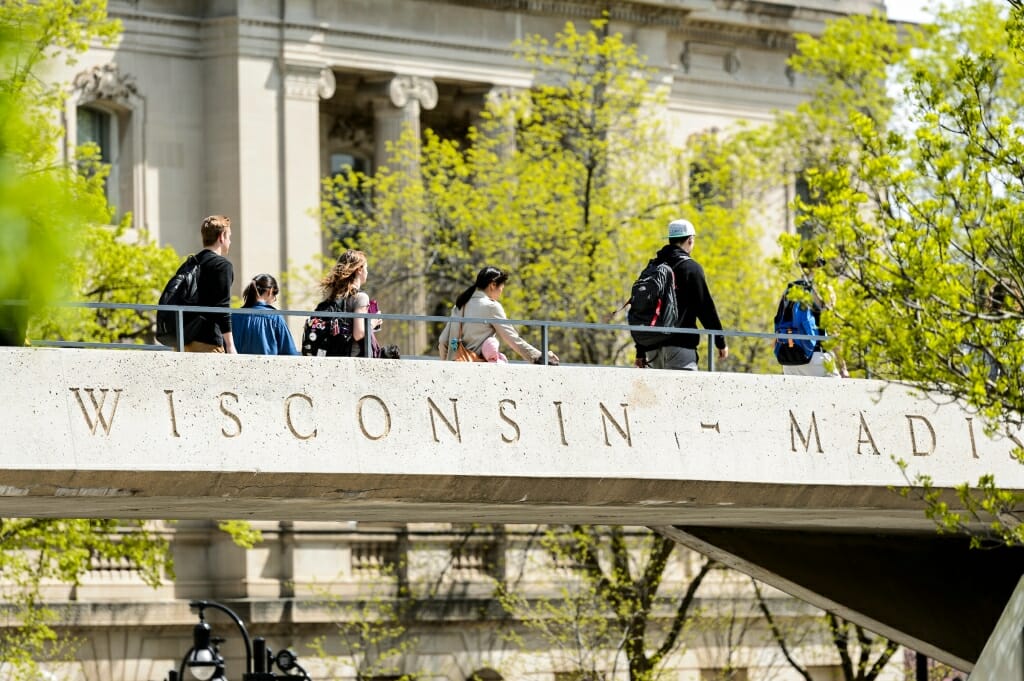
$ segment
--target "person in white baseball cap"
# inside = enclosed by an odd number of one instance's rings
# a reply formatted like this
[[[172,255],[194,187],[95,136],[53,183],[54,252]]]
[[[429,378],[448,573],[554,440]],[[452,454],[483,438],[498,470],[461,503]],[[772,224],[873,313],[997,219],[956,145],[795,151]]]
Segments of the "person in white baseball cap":
[[[695,230],[693,225],[690,221],[683,219],[678,219],[669,223],[669,226],[667,238],[670,240],[675,239],[684,239],[688,237],[695,236]]]
[[[705,329],[719,330],[723,328],[702,267],[691,256],[695,242],[696,231],[692,222],[685,219],[675,219],[668,224],[668,243],[659,250],[653,260],[667,264],[673,269],[678,310],[677,328],[697,328],[698,320]],[[637,355],[636,366],[697,371],[699,356],[697,351],[701,336],[697,334],[667,334],[665,339],[656,347],[636,347]],[[719,359],[724,360],[729,356],[725,336],[715,335],[714,339]]]

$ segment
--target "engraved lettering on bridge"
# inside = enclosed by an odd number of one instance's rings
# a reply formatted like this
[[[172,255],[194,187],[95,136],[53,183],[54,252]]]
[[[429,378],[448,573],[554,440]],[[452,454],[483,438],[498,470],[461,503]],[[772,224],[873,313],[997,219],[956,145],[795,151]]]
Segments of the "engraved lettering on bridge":
[[[967,422],[971,446],[972,454],[973,458],[980,458],[977,452],[977,448],[973,426],[973,417],[964,417]]]
[[[516,401],[509,399],[503,399],[499,401],[499,415],[502,420],[511,425],[514,430],[514,435],[509,436],[504,433],[501,434],[502,441],[506,443],[516,443],[520,438],[520,429],[517,423],[506,413],[505,409],[506,405],[511,405],[513,410],[517,408]]]
[[[317,437],[317,429],[314,425],[311,432],[305,434],[299,433],[294,424],[292,416],[292,402],[296,399],[300,399],[306,402],[311,410],[313,406],[313,401],[309,396],[302,393],[294,393],[285,398],[285,415],[287,427],[294,437],[300,440],[307,440]]]
[[[931,424],[926,417],[919,415],[906,415],[906,417],[910,433],[913,456],[927,456],[934,453],[937,444],[935,432]],[[915,422],[923,423],[926,428],[931,441],[929,449],[920,449],[918,445],[917,433],[915,427]]]
[[[114,397],[112,406],[110,410],[109,418],[105,416],[103,411],[108,394],[111,390],[107,388],[99,389],[101,396],[97,402],[94,388],[69,388],[74,394],[85,419],[91,434],[95,436],[97,427],[102,427],[104,434],[109,436],[118,407],[120,395],[123,389],[114,389]],[[80,394],[81,390],[87,393],[92,407],[92,416]]]
[[[440,409],[429,396],[428,399],[428,404],[433,435],[435,442],[440,442],[437,433],[435,415],[440,419],[452,434],[456,436],[457,441],[461,443],[461,432],[457,407],[457,398],[449,398],[452,404],[454,424],[444,415]]]
[[[219,395],[220,399],[220,411],[234,422],[237,430],[232,434],[223,427],[221,431],[224,437],[229,438],[238,437],[242,431],[242,423],[239,417],[228,409],[225,403],[225,398],[231,398],[236,404],[239,399],[238,395],[232,392],[223,392]]]
[[[810,452],[810,440],[813,435],[818,453],[824,453],[821,444],[815,412],[811,411],[811,423],[806,437],[805,437],[791,409],[789,413],[791,428],[791,451],[796,452],[798,451],[796,444],[797,437],[804,446],[804,452]]]
[[[562,409],[562,401],[554,401],[553,403],[555,407],[558,420],[560,436],[562,445],[568,446],[565,433],[565,427]]]
[[[712,430],[720,434],[721,432],[719,422],[707,423],[701,422],[700,426],[702,430]]]
[[[357,418],[360,429],[362,433],[367,439],[375,441],[383,439],[389,435],[391,428],[391,417],[390,412],[383,400],[379,397],[375,395],[364,395],[359,400],[357,404]],[[379,406],[383,419],[382,428],[380,433],[375,435],[369,431],[366,425],[366,419],[364,416],[364,406],[368,401],[376,404]]]
[[[174,391],[166,388],[164,391],[167,397],[168,404],[171,422],[171,426],[172,436],[176,438],[180,437],[177,426],[176,416],[173,395]]]
[[[863,454],[861,450],[864,444],[870,444],[873,454],[877,456],[881,454],[876,444],[865,419],[863,411],[859,413],[860,422],[857,443],[857,455]]]
[[[601,413],[604,438],[606,446],[611,446],[608,433],[608,423],[610,422],[622,438],[626,440],[627,446],[631,447],[632,445],[627,403],[620,403],[623,413],[623,419],[624,427],[615,419],[602,402],[598,402]]]

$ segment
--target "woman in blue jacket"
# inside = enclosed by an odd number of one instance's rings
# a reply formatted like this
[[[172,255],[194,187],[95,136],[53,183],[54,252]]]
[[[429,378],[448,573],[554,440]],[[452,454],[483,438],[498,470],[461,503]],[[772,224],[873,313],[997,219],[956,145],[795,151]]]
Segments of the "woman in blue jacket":
[[[282,315],[272,314],[235,314],[232,320],[235,346],[238,353],[245,354],[284,355],[298,355],[291,333]],[[250,281],[243,292],[243,308],[275,310],[272,303],[276,302],[279,291],[278,282],[271,274],[259,274]]]

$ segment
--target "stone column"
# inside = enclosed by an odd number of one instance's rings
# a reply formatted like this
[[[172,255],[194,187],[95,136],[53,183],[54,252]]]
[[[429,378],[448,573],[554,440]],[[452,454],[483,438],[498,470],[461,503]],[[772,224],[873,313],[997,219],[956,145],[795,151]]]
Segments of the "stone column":
[[[323,235],[319,216],[321,171],[319,101],[333,96],[336,84],[332,69],[313,64],[285,63],[283,69],[282,146],[283,192],[282,209],[282,254],[281,271],[299,272],[313,264],[319,273],[319,258],[323,250]],[[285,288],[283,292],[287,297],[281,304],[294,309],[311,309],[317,301],[316,291],[307,280],[303,279]],[[299,340],[303,319],[289,316],[289,325]]]
[[[407,129],[415,133],[418,141],[420,132],[420,122],[419,118],[421,110],[432,110],[438,103],[438,93],[436,84],[429,78],[399,75],[385,82],[373,84],[370,89],[375,90],[373,99],[374,111],[375,167],[379,168],[389,163],[390,159],[387,150],[387,145],[397,143],[402,133]]]
[[[433,109],[437,105],[438,95],[436,84],[431,79],[417,76],[398,75],[387,81],[370,85],[374,114],[375,171],[394,162],[387,146],[397,144],[404,132],[411,131],[418,149],[420,134],[420,111]],[[381,302],[380,306],[383,312],[426,314],[426,294],[422,276],[425,265],[422,230],[401,215],[394,215],[393,222],[395,237],[408,246],[403,251],[403,259],[393,271],[402,270],[402,282],[389,285],[388,292],[375,295]],[[403,354],[432,354],[433,341],[428,336],[426,324],[406,324],[390,323],[380,334],[382,342],[399,344]],[[411,161],[406,163],[404,169],[411,181],[418,181],[418,163]],[[367,284],[372,294],[374,281]],[[374,254],[368,254],[371,261],[371,274]]]

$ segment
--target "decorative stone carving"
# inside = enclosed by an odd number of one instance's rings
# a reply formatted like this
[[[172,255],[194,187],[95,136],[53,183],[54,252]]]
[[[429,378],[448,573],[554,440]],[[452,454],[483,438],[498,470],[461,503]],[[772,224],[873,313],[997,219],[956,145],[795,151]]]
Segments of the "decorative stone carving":
[[[330,99],[334,94],[336,90],[336,79],[332,69],[324,67],[320,72],[320,77],[318,81],[318,94],[321,99]]]
[[[333,71],[327,67],[319,68],[314,66],[289,64],[285,67],[284,80],[285,95],[290,98],[315,100],[320,99],[329,99],[334,95],[336,88],[336,81]]]
[[[368,115],[358,109],[350,115],[334,117],[333,122],[327,134],[328,139],[338,143],[340,147],[360,151],[367,153],[372,153],[373,145],[373,138],[371,132],[373,125],[372,113]]]
[[[438,91],[435,82],[431,79],[418,76],[398,75],[388,82],[388,93],[391,103],[397,108],[405,108],[411,99],[417,100],[424,111],[434,109],[438,102]]]
[[[741,64],[737,51],[732,46],[689,40],[684,42],[682,51],[679,58],[685,73],[689,73],[692,66],[693,55],[698,53],[702,55],[722,58],[722,69],[727,73],[734,74],[740,70]]]
[[[140,96],[134,76],[121,73],[117,64],[108,63],[93,67],[76,75],[73,81],[73,90],[77,93],[79,102],[86,102],[96,100],[105,100],[114,102],[131,108],[133,98]]]

